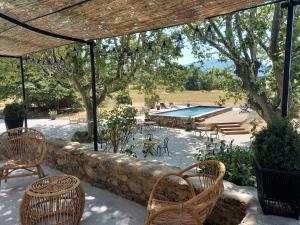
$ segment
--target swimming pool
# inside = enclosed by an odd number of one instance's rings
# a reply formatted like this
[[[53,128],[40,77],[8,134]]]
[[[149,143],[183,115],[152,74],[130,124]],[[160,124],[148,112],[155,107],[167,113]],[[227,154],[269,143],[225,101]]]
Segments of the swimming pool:
[[[172,110],[164,112],[156,113],[156,115],[166,116],[175,117],[198,117],[203,115],[221,110],[225,108],[226,107],[216,106],[196,106],[194,107],[189,107],[181,109]]]
[[[186,128],[187,125],[186,125],[189,121],[189,116],[198,121],[201,121],[213,116],[215,116],[229,111],[233,109],[231,107],[211,106],[206,106],[200,105],[198,106],[189,107],[178,109],[171,109],[167,111],[161,112],[154,112],[147,115],[147,119],[154,121],[158,123],[162,126],[171,127],[182,128]]]

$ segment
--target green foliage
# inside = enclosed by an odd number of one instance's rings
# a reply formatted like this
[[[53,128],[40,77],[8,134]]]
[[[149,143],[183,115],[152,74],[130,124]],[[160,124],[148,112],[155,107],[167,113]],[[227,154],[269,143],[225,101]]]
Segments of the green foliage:
[[[25,109],[23,104],[17,103],[16,102],[9,104],[5,105],[5,107],[3,111],[4,117],[8,119],[18,119],[16,118],[24,119],[25,117]]]
[[[245,97],[245,92],[242,87],[242,82],[240,78],[231,74],[227,74],[224,78],[222,84],[222,90],[225,91],[225,96],[219,96],[219,98],[216,103],[221,106],[225,104],[227,100],[232,99],[234,100],[234,103],[236,103],[241,100]]]
[[[103,112],[100,119],[100,123],[105,126],[104,136],[107,140],[107,150],[113,149],[113,152],[123,152],[127,149],[128,150],[127,146],[129,142],[130,138],[132,138],[134,133],[134,128],[136,124],[136,120],[135,118],[137,111],[134,107],[129,106],[125,106],[119,105],[109,112]]]
[[[193,75],[189,77],[187,82],[185,86],[187,90],[204,90],[208,91],[213,90],[218,90],[223,89],[223,88],[225,77],[229,72],[229,69],[215,68],[210,69],[210,70],[202,72],[198,69],[193,73]]]
[[[168,41],[168,47],[169,51],[162,56],[161,51],[161,45],[162,41],[166,40],[173,34],[175,29],[168,29],[168,33],[161,30],[146,32],[118,37],[102,39],[96,42],[95,51],[95,58],[97,97],[96,102],[97,106],[103,103],[107,97],[112,97],[114,93],[126,90],[130,84],[134,84],[140,91],[150,95],[154,95],[157,87],[164,83],[167,89],[173,90],[179,88],[185,76],[185,68],[174,62],[180,55],[181,50],[176,48],[176,44]],[[92,91],[90,69],[90,58],[88,46],[80,44],[65,46],[50,50],[37,54],[37,57],[42,61],[41,66],[44,72],[58,79],[65,78],[72,87],[79,93],[86,111],[87,119],[90,120],[92,116],[92,104],[91,99]],[[92,136],[92,124],[89,122],[88,127],[89,135]],[[153,51],[151,57],[147,54],[150,44]]]
[[[89,137],[89,135],[87,131],[76,131],[73,136],[72,135],[71,141],[82,143],[91,143],[93,138]],[[105,143],[107,141],[104,136],[104,132],[100,132],[99,134],[98,132],[98,143]]]
[[[25,62],[25,79],[26,97],[29,110],[31,105],[36,106],[43,110],[48,111],[49,109],[68,108],[80,108],[80,105],[77,94],[73,88],[70,85],[65,77],[55,77],[50,74],[44,70],[38,65]],[[0,99],[13,98],[18,99],[22,97],[22,89],[21,85],[20,72],[18,66],[19,62],[11,59],[0,59],[0,77],[1,81],[0,86]]]
[[[254,171],[252,166],[253,158],[253,152],[248,148],[237,146],[229,146],[225,147],[223,146],[223,151],[219,153],[215,154],[209,153],[206,154],[200,153],[197,156],[197,160],[201,161],[203,160],[207,160],[211,159],[216,160],[223,162],[226,168],[226,172],[224,178],[224,179],[234,183],[238,185],[245,186],[255,186],[255,178]]]
[[[128,92],[123,92],[119,93],[116,97],[116,101],[118,105],[123,104],[133,105],[132,104],[132,99],[129,94]]]
[[[136,74],[136,78],[133,82],[136,89],[148,95],[156,95],[157,91],[162,87],[169,92],[180,91],[184,90],[188,77],[192,75],[193,69],[188,68],[173,62],[168,62],[164,61],[160,64],[151,68],[143,69]]]
[[[75,142],[84,143],[90,143],[91,141],[88,135],[88,132],[86,131],[76,131],[73,136],[72,135],[71,141]]]
[[[56,110],[50,110],[49,113],[50,116],[57,116],[57,114],[58,114]]]
[[[221,106],[227,99],[232,98],[238,100],[246,96],[251,102],[251,108],[255,110],[263,119],[270,120],[272,116],[280,114],[282,97],[282,88],[284,64],[284,56],[286,29],[286,15],[280,7],[280,3],[253,9],[246,10],[213,18],[199,23],[193,26],[188,25],[184,27],[186,35],[192,46],[192,53],[200,60],[218,59],[224,61],[230,61],[235,67],[230,80],[226,79],[222,86],[226,92],[226,96],[218,101]],[[300,96],[299,81],[300,74],[299,63],[292,63],[291,91],[289,108],[290,116],[297,116],[300,106],[299,102]],[[299,52],[300,42],[300,38],[293,38],[293,62],[299,62],[300,58]],[[295,20],[294,29],[294,36],[298,37],[300,33],[300,22]],[[194,26],[198,26],[200,33],[200,41],[194,41]],[[295,16],[299,18],[300,12],[298,9]],[[210,26],[211,32],[209,36],[208,29]]]
[[[126,147],[124,151],[123,150],[124,154],[131,156],[135,158],[137,158],[136,152],[135,151],[136,145],[132,144],[131,144],[127,147]]]
[[[300,136],[294,128],[293,126],[287,119],[279,117],[275,117],[268,123],[267,127],[258,132],[255,136],[255,139],[252,144],[252,147],[254,151],[255,158],[260,165],[265,168],[277,169],[281,170],[294,171],[300,171]]]

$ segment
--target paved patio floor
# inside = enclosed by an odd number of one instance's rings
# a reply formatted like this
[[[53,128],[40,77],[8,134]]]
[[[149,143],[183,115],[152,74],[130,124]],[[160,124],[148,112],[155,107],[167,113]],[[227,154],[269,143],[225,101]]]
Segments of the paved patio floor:
[[[83,187],[86,194],[85,199],[85,210],[80,225],[139,225],[143,224],[145,212],[145,208],[142,206],[104,190],[96,188],[85,182],[82,182]],[[3,182],[0,189],[0,225],[19,225],[19,206],[26,187],[37,178],[33,177],[28,177],[26,178],[12,179],[5,183]],[[59,174],[61,172],[48,168],[50,167],[44,167],[46,174],[51,175]]]
[[[166,154],[159,156],[154,156],[148,155],[146,159],[155,162],[161,162],[176,166],[183,168],[197,161],[195,155],[201,151],[205,151],[206,147],[203,141],[194,135],[193,132],[188,132],[182,129],[179,129],[162,127],[161,129],[157,128],[150,131],[144,129],[142,133],[138,132],[133,140],[129,142],[135,146],[134,150],[136,153],[138,158],[144,159],[144,154],[142,153],[143,145],[143,141],[147,133],[151,133],[157,140],[158,138],[161,143],[165,137],[169,137],[169,145],[170,157]],[[74,133],[79,130],[83,131],[87,129],[85,123],[75,124],[70,124],[68,120],[63,120],[59,119],[55,120],[43,119],[30,119],[28,122],[29,127],[34,128],[44,133],[47,138],[58,138],[66,140],[70,140]],[[220,134],[220,139],[224,140],[228,143],[234,138],[234,145],[249,145],[251,134],[241,135],[226,135]],[[6,131],[4,121],[0,119],[0,133]],[[94,146],[91,142],[90,147]]]

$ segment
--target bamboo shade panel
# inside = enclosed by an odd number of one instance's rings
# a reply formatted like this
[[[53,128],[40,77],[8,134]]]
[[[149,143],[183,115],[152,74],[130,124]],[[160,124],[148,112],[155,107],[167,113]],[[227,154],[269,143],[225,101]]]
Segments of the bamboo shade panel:
[[[173,26],[203,20],[209,17],[220,15],[262,4],[276,1],[274,0],[163,0],[74,0],[19,0],[17,1],[7,1],[0,4],[0,12],[11,17],[35,27],[51,32],[76,38],[86,40],[118,36],[139,32]],[[71,43],[71,41],[66,41],[33,33],[6,21],[0,19],[0,54],[18,56],[45,49]]]

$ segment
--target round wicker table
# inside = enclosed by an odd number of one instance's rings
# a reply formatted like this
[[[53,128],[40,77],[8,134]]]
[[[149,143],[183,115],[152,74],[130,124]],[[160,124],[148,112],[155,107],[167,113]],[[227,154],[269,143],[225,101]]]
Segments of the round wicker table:
[[[59,176],[52,176],[43,178],[36,181],[27,187],[20,208],[20,220],[22,225],[75,225],[79,224],[84,208],[85,199],[83,190],[80,184],[80,180],[74,176],[64,175]]]

